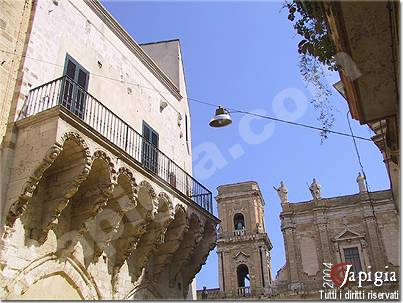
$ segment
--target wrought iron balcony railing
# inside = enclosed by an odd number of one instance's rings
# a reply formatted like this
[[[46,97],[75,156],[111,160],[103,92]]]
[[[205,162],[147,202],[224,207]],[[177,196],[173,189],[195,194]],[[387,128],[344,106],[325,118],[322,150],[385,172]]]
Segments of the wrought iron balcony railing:
[[[173,161],[120,118],[84,89],[67,76],[64,76],[30,90],[26,103],[18,119],[22,119],[36,114],[57,106],[61,106],[84,122],[108,140],[131,156],[137,162],[148,171],[157,176],[174,188],[192,199],[193,201],[213,215],[212,198],[212,193]]]
[[[237,291],[238,293],[238,295],[243,296],[249,296],[251,294],[251,290],[249,286],[245,286],[247,287],[238,287]]]

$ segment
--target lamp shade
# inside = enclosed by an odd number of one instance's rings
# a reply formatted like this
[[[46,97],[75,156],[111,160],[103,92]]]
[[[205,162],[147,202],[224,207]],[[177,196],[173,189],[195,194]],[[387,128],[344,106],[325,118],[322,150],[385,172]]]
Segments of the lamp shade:
[[[220,106],[216,109],[216,111],[214,117],[210,120],[209,125],[212,127],[223,127],[228,125],[232,123],[232,120],[230,115],[228,111]]]

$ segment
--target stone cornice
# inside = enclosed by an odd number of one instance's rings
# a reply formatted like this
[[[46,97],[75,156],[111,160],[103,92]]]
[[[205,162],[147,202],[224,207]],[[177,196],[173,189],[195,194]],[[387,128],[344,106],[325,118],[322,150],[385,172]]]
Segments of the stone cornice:
[[[282,213],[284,214],[297,212],[317,210],[325,210],[329,208],[342,207],[354,207],[358,206],[363,203],[370,202],[374,205],[385,203],[390,203],[392,199],[391,190],[390,189],[386,190],[382,190],[369,193],[370,198],[367,193],[363,194],[357,194],[341,196],[329,198],[323,198],[318,201],[312,201],[314,200],[293,203],[289,203],[285,206],[287,206]]]
[[[177,100],[181,100],[183,98],[180,93],[179,89],[173,82],[156,64],[146,53],[134,40],[124,29],[117,21],[103,6],[98,0],[86,0],[85,2],[94,12],[108,27],[128,48],[132,52],[151,72],[172,94]]]
[[[238,201],[242,199],[249,199],[255,197],[259,197],[262,205],[264,206],[265,202],[262,195],[260,191],[252,190],[250,191],[236,192],[217,195],[215,198],[217,202],[218,203],[224,200],[229,201],[234,201],[234,202]]]

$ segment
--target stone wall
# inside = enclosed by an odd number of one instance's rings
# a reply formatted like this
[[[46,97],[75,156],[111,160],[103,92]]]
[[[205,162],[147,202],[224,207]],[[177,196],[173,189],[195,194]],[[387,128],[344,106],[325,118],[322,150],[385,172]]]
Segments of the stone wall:
[[[19,95],[22,82],[21,66],[24,60],[23,55],[27,46],[31,23],[35,8],[32,0],[18,1],[0,1],[0,94],[0,144],[5,134],[7,122],[9,122],[9,115],[11,111],[11,121],[13,121],[15,106],[13,100],[24,100],[24,96]]]

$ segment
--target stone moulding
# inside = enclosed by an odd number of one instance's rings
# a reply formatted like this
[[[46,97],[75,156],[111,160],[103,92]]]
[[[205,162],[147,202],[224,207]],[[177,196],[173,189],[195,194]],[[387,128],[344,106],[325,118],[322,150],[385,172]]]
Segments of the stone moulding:
[[[92,276],[88,273],[72,258],[67,258],[62,261],[58,260],[57,256],[52,254],[48,254],[33,261],[27,266],[19,271],[16,277],[6,284],[5,289],[7,293],[7,298],[11,295],[21,295],[26,292],[31,285],[42,279],[53,275],[67,273],[69,278],[82,298],[86,300],[96,300],[102,298],[99,290]]]
[[[158,210],[158,201],[156,193],[153,187],[148,181],[144,180],[140,182],[139,187],[139,195],[141,191],[143,191],[150,196],[149,197],[151,200],[151,209],[146,209],[150,206],[146,205],[141,205],[141,206],[146,212],[145,217],[146,221],[150,221],[154,219],[156,214]],[[139,200],[139,204],[143,203]]]
[[[166,267],[171,261],[175,252],[178,248],[183,239],[185,232],[187,232],[189,228],[188,221],[185,208],[179,204],[175,206],[174,214],[174,219],[177,223],[181,216],[183,219],[183,224],[179,226],[181,229],[179,233],[179,237],[176,239],[168,239],[168,243],[165,238],[165,241],[161,245],[154,256],[158,259],[154,259],[154,281],[157,282],[160,277],[159,273],[160,274]],[[171,226],[175,224],[175,222],[171,222],[173,223],[168,227],[168,238],[169,236],[169,230]],[[174,242],[175,240],[175,244],[170,243],[169,241]],[[169,249],[168,250],[167,246],[172,248]],[[155,262],[158,260],[160,262]]]
[[[184,235],[182,242],[178,250],[179,253],[174,256],[170,265],[169,270],[169,286],[174,287],[175,282],[183,268],[183,267],[192,256],[196,248],[203,236],[204,229],[204,225],[198,216],[193,212],[188,220],[188,226],[187,231]]]
[[[188,285],[196,274],[200,271],[205,262],[206,261],[210,251],[216,246],[217,235],[216,234],[215,227],[211,223],[205,222],[206,225],[203,230],[204,234],[201,240],[199,240],[199,245],[198,245],[193,257],[196,257],[196,260],[190,264],[190,271],[187,276],[184,285]],[[210,230],[213,233],[209,233]]]
[[[174,218],[174,209],[172,201],[166,193],[162,192],[158,195],[157,202],[158,200],[158,209],[153,221],[148,226],[146,235],[146,239],[140,238],[139,246],[134,253],[136,257],[134,269],[131,274],[132,274],[135,280],[140,276],[142,270],[146,267],[147,263],[154,254],[157,248],[164,243],[164,237],[167,231],[169,225],[173,222]],[[136,253],[138,248],[141,254]]]
[[[160,205],[161,201],[163,203],[167,206],[169,214],[173,217],[174,215],[174,208],[173,203],[167,193],[163,192],[161,192],[160,194],[159,192],[158,199]]]
[[[83,168],[79,174],[74,178],[70,184],[64,191],[63,198],[54,209],[49,221],[47,223],[42,230],[39,236],[38,241],[39,243],[43,243],[46,241],[49,230],[53,229],[58,223],[58,219],[63,211],[68,205],[70,201],[77,192],[82,183],[86,180],[90,173],[93,162],[89,148],[84,139],[78,133],[72,132],[67,132],[62,136],[62,140],[63,144],[61,144],[63,148],[67,140],[71,140],[78,144],[82,151],[84,162]],[[53,160],[52,164],[55,162]],[[51,165],[47,168],[49,169]]]
[[[156,287],[149,282],[147,282],[138,285],[129,292],[124,298],[125,300],[129,300],[131,299],[142,290],[146,290],[148,293],[152,295],[152,298],[150,297],[142,298],[140,299],[157,299],[162,297],[160,293]]]
[[[144,180],[139,183],[137,192],[137,199],[136,208],[141,215],[143,221],[136,225],[135,229],[132,233],[128,234],[124,231],[122,235],[114,241],[118,244],[122,237],[128,237],[125,247],[120,247],[118,253],[117,259],[113,267],[112,284],[117,283],[117,277],[121,268],[123,264],[129,257],[138,246],[139,241],[141,241],[141,237],[147,232],[149,224],[151,224],[156,217],[158,213],[159,200],[153,187],[148,181]],[[151,204],[149,205],[143,205],[144,201],[142,201],[138,196],[142,193],[147,194],[149,201],[145,201]],[[122,169],[122,173],[123,171],[126,169]],[[143,266],[141,263],[141,269]]]
[[[137,184],[132,172],[128,168],[124,167],[120,167],[118,171],[118,178],[122,176],[126,176],[130,182],[131,190],[129,197],[133,204],[133,207],[136,207],[138,202],[137,193],[138,195],[138,184]]]
[[[96,215],[103,211],[106,206],[108,201],[111,196],[117,182],[117,174],[114,166],[115,166],[111,159],[105,152],[101,150],[94,151],[92,158],[92,166],[90,171],[90,175],[93,168],[95,161],[99,160],[103,161],[108,171],[108,176],[105,184],[96,184],[99,191],[98,196],[92,201],[92,205],[88,214],[85,218],[78,222],[78,226],[73,230],[77,233],[72,238],[72,244],[64,253],[71,253],[75,243],[77,243],[81,237],[88,233],[89,229],[89,223],[94,219]],[[99,258],[99,251],[95,256]],[[74,203],[73,199],[71,203],[69,200],[68,204]]]
[[[111,195],[108,200],[106,205],[103,210],[110,210],[112,214],[115,214],[114,220],[109,220],[114,223],[111,231],[104,237],[102,242],[95,244],[93,261],[95,262],[102,254],[105,248],[113,239],[117,237],[118,232],[121,227],[122,220],[126,213],[137,206],[137,195],[138,191],[136,182],[134,177],[132,173],[129,169],[125,167],[121,167],[118,171],[117,182]],[[110,201],[115,198],[113,196],[116,189],[120,184],[122,178],[126,178],[129,184],[128,191],[125,191],[124,202],[121,197],[114,201]],[[94,217],[95,222],[98,217]]]
[[[33,173],[25,184],[21,193],[17,201],[13,203],[10,207],[6,220],[6,225],[10,227],[14,224],[15,220],[25,211],[29,200],[32,198],[34,192],[38,184],[44,173],[52,164],[61,153],[63,147],[56,143],[48,152],[44,158],[42,162]]]
[[[169,225],[173,222],[175,215],[173,203],[169,196],[164,192],[160,192],[158,196],[158,209],[163,211],[165,212],[167,217],[161,225],[162,232],[164,235]],[[163,239],[161,240],[160,238],[159,244],[163,243]]]
[[[106,205],[108,200],[112,193],[117,183],[117,174],[115,169],[114,164],[109,156],[103,151],[97,150],[94,154],[92,158],[92,162],[98,159],[103,160],[108,168],[109,176],[108,183],[98,187],[102,193],[102,195],[96,199],[92,209],[92,215],[89,217],[93,217],[100,212],[101,212]]]
[[[92,157],[92,161],[94,161],[96,159],[101,159],[105,161],[107,165],[109,172],[111,184],[116,184],[118,175],[115,169],[115,165],[107,154],[107,153],[101,150],[96,150],[98,151],[95,151],[93,156]],[[113,189],[114,188],[112,188],[111,193]]]

